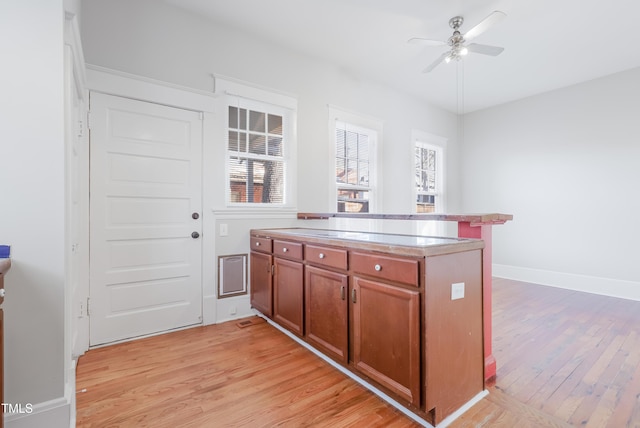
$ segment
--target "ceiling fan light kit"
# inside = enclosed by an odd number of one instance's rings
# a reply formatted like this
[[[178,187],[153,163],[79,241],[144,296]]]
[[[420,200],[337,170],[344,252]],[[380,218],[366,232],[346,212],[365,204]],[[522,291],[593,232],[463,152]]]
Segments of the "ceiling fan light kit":
[[[437,40],[416,37],[409,40],[409,43],[418,44],[422,44],[428,46],[449,46],[449,50],[445,52],[426,68],[422,72],[427,73],[431,71],[442,62],[448,63],[454,60],[459,60],[470,52],[493,56],[498,55],[505,49],[501,47],[472,43],[467,45],[466,43],[483,33],[492,26],[504,18],[507,15],[500,11],[494,11],[483,20],[464,34],[460,33],[460,28],[464,22],[463,16],[455,16],[449,20],[449,26],[454,30],[453,34],[446,42]]]

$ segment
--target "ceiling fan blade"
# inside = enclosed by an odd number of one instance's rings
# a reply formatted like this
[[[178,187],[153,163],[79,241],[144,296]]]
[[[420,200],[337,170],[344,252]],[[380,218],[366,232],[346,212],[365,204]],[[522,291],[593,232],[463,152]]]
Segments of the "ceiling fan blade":
[[[480,44],[472,43],[466,46],[469,52],[477,53],[486,55],[495,56],[499,55],[505,48],[494,46]]]
[[[481,34],[487,30],[492,26],[507,16],[504,12],[498,11],[494,11],[479,23],[475,26],[466,32],[463,36],[466,41],[469,41]]]
[[[425,46],[443,46],[447,44],[446,42],[442,41],[435,40],[417,37],[415,37],[408,40],[409,45],[410,44],[417,44]]]
[[[446,51],[432,63],[427,67],[423,70],[423,73],[429,73],[441,63],[445,60],[445,58],[451,53],[448,51]]]

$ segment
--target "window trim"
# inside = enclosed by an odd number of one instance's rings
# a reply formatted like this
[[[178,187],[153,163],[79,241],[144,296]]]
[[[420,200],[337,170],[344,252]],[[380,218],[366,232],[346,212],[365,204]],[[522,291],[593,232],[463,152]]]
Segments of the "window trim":
[[[365,189],[369,191],[369,213],[374,213],[378,212],[382,198],[382,190],[380,184],[380,167],[378,163],[381,151],[383,138],[383,121],[378,119],[351,112],[334,106],[328,106],[329,116],[329,130],[330,136],[329,153],[332,167],[330,171],[331,189],[329,193],[329,200],[330,212],[337,212],[338,192],[338,187],[346,187],[354,189]],[[336,180],[336,126],[339,122],[353,127],[357,131],[374,131],[372,147],[369,151],[371,155],[369,161],[369,186],[339,186]]]
[[[296,187],[297,181],[297,171],[296,160],[297,146],[295,126],[297,101],[283,94],[273,93],[261,88],[255,88],[228,81],[218,80],[218,86],[225,87],[221,113],[224,147],[224,207],[229,210],[244,210],[279,211],[291,209],[296,209],[297,203]],[[229,129],[229,110],[230,106],[277,114],[283,117],[283,153],[281,158],[284,163],[284,172],[283,203],[243,202],[231,202],[230,169],[229,160],[233,153],[229,149],[228,133]],[[271,160],[275,157],[267,155],[252,155],[248,157],[260,160]]]

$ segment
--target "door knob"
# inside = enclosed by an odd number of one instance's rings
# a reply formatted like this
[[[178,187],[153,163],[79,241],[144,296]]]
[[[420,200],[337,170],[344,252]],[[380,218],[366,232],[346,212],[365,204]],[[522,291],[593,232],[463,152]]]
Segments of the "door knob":
[[[193,213],[192,214],[192,219],[198,219],[199,217],[199,213],[195,212]]]
[[[194,231],[195,232],[192,232],[191,236],[194,240],[195,239],[199,238],[200,234],[198,232]]]

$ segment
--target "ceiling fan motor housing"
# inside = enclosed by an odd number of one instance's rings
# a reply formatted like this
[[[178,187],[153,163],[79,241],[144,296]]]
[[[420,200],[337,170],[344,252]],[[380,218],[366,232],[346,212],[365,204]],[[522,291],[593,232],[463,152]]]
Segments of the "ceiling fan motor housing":
[[[457,31],[462,25],[464,21],[463,17],[461,16],[455,16],[449,20],[449,23],[450,27]]]

